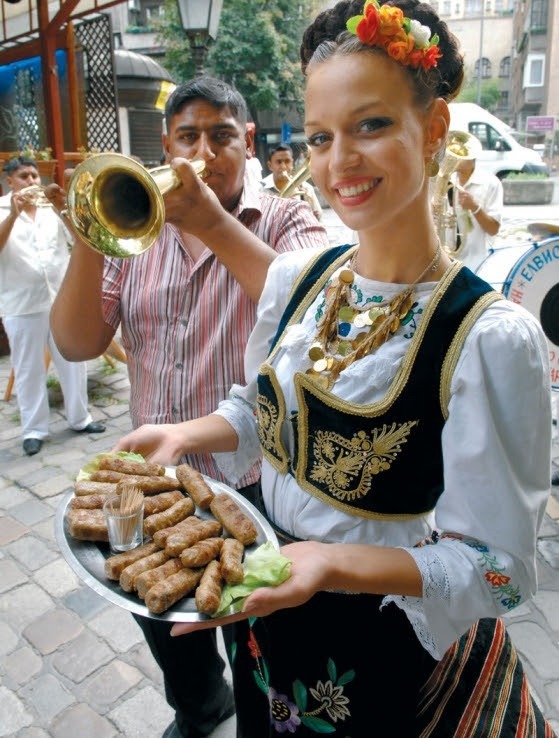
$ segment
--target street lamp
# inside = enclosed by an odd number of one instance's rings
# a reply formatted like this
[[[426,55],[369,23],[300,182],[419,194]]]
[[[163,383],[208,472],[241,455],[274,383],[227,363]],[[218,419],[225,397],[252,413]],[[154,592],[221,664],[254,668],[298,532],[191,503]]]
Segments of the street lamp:
[[[203,74],[205,60],[210,42],[215,40],[223,4],[223,0],[177,0],[182,25],[188,38],[195,66],[196,77]]]

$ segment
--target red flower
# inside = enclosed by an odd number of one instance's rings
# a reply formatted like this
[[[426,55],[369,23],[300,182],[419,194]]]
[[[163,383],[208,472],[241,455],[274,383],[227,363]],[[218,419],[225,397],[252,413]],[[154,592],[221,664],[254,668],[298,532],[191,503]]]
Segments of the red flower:
[[[372,3],[365,8],[365,14],[364,16],[357,26],[356,31],[357,35],[361,42],[373,46],[380,27],[380,19],[378,11]]]
[[[252,631],[251,629],[248,644],[251,655],[254,659],[261,657],[261,651]]]
[[[490,571],[485,574],[486,580],[494,586],[496,587],[504,585],[510,581],[510,577],[500,573],[494,571]]]
[[[423,58],[421,63],[424,69],[427,71],[431,68],[437,66],[438,59],[442,57],[442,55],[438,46],[430,46],[424,53]]]

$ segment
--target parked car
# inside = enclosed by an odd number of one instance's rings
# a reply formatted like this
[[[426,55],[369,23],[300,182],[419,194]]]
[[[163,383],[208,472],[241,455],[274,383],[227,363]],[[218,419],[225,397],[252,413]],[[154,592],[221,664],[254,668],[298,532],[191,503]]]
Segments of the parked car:
[[[539,152],[523,146],[513,137],[511,127],[475,103],[450,103],[449,107],[451,116],[450,129],[468,132],[476,137],[480,142],[483,150],[477,159],[478,165],[481,169],[495,174],[501,179],[505,178],[511,172],[535,174],[549,174],[548,169]]]

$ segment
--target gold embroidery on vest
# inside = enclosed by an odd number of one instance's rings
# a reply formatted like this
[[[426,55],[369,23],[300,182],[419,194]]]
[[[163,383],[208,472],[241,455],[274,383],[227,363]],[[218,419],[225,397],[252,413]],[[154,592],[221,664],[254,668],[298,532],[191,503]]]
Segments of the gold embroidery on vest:
[[[259,440],[262,448],[263,454],[278,473],[287,473],[289,461],[287,452],[281,440],[281,432],[283,423],[285,419],[285,400],[273,368],[265,362],[260,369],[260,375],[268,377],[273,389],[276,405],[271,399],[260,393],[256,396],[256,416]]]
[[[309,474],[310,479],[326,487],[329,493],[337,499],[347,502],[365,497],[371,489],[374,476],[390,469],[407,440],[413,426],[418,425],[418,420],[400,424],[392,423],[389,427],[385,424],[380,428],[373,428],[371,433],[361,430],[348,439],[339,433],[318,430],[313,436],[313,452],[314,460]]]

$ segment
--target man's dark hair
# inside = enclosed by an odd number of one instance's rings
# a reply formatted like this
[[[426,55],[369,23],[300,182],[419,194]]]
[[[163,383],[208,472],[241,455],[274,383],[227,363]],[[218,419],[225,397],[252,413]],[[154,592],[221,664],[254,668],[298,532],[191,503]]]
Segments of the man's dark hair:
[[[280,143],[282,144],[277,145],[270,153],[268,158],[271,159],[274,154],[278,152],[289,152],[293,157],[293,151],[290,145],[284,143]]]
[[[188,103],[198,100],[203,100],[218,109],[227,108],[245,129],[248,116],[246,103],[242,95],[235,89],[223,81],[209,76],[200,76],[178,86],[168,99],[165,108],[165,118],[167,127],[169,131],[171,119],[181,111]]]
[[[23,156],[16,156],[18,157],[13,157],[6,162],[3,167],[3,173],[10,176],[16,171],[22,167],[27,166],[32,166],[38,170],[38,166],[35,160],[29,157]]]

